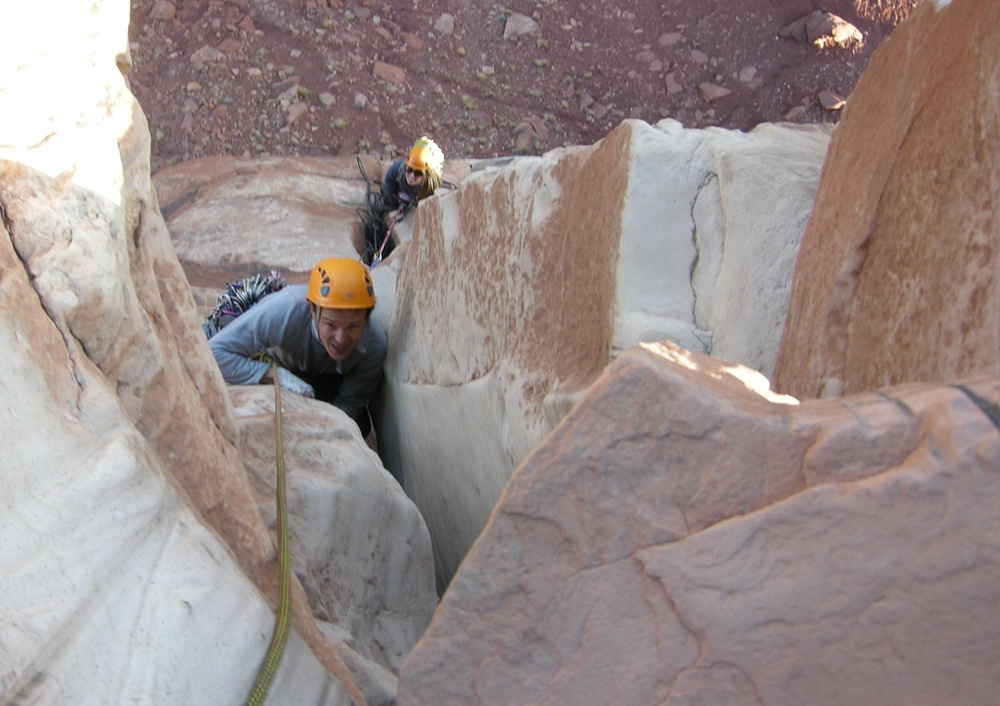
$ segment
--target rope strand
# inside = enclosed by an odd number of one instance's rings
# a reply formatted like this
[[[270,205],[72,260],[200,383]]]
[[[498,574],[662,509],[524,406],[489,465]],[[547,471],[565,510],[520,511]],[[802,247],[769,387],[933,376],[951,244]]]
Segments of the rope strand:
[[[271,370],[274,380],[275,402],[276,456],[277,477],[276,486],[278,521],[279,583],[279,605],[274,633],[269,649],[252,690],[246,702],[246,706],[263,706],[281,661],[289,632],[290,600],[290,577],[285,486],[285,472],[283,458],[283,453],[280,387],[278,383],[277,364],[272,359]]]

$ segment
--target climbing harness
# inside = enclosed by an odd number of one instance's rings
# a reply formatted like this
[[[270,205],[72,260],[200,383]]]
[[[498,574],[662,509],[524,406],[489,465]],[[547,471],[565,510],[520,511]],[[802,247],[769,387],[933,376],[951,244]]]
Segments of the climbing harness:
[[[251,692],[246,702],[246,706],[262,706],[266,699],[282,658],[290,627],[290,575],[287,518],[287,506],[285,488],[285,473],[283,457],[281,405],[280,386],[278,380],[276,361],[271,360],[271,371],[274,382],[276,447],[276,486],[278,533],[279,573],[279,603],[274,632],[270,646]]]

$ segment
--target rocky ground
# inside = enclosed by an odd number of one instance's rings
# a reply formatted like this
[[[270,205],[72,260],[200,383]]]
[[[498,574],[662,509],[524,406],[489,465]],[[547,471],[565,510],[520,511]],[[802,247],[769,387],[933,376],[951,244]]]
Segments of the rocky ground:
[[[746,131],[761,122],[786,120],[805,122],[834,121],[875,48],[920,0],[659,0],[513,0],[506,6],[483,0],[178,0],[134,0],[130,27],[131,85],[150,124],[153,170],[188,159],[213,155],[327,155],[367,153],[388,159],[405,151],[419,134],[431,134],[450,157],[485,158],[517,153],[540,153],[563,145],[592,144],[627,117],[652,122],[671,116],[688,127],[718,126]],[[797,21],[815,11],[832,14],[860,32],[860,42],[841,31],[837,40],[812,37]],[[791,25],[800,36],[786,36]]]

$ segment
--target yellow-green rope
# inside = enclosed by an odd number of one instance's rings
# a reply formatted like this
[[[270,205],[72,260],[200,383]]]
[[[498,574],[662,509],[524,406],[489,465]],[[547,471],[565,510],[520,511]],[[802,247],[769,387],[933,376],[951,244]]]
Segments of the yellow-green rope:
[[[274,634],[269,649],[252,690],[246,702],[246,706],[263,706],[281,661],[289,630],[290,602],[290,578],[285,487],[285,476],[283,455],[280,389],[276,363],[271,361],[271,372],[274,380],[275,402],[276,458],[277,475],[276,484],[278,523],[279,581],[279,605]]]

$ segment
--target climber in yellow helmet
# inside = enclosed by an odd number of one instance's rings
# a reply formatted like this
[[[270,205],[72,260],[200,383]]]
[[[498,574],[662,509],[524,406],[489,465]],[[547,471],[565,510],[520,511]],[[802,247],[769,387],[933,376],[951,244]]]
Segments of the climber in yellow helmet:
[[[443,177],[444,158],[442,150],[433,140],[426,136],[422,136],[414,144],[405,157],[401,157],[393,161],[384,173],[381,190],[381,198],[386,210],[391,211],[414,206],[421,200],[433,194],[441,185]]]
[[[329,402],[341,409],[356,421],[364,438],[370,432],[370,418],[367,411],[368,402],[381,381],[388,347],[386,333],[370,318],[375,302],[374,286],[368,268],[359,261],[348,258],[329,258],[321,261],[311,271],[308,285],[292,285],[268,295],[211,337],[209,344],[226,382],[232,385],[273,383],[268,359],[276,361],[278,381],[281,387],[295,393]]]

